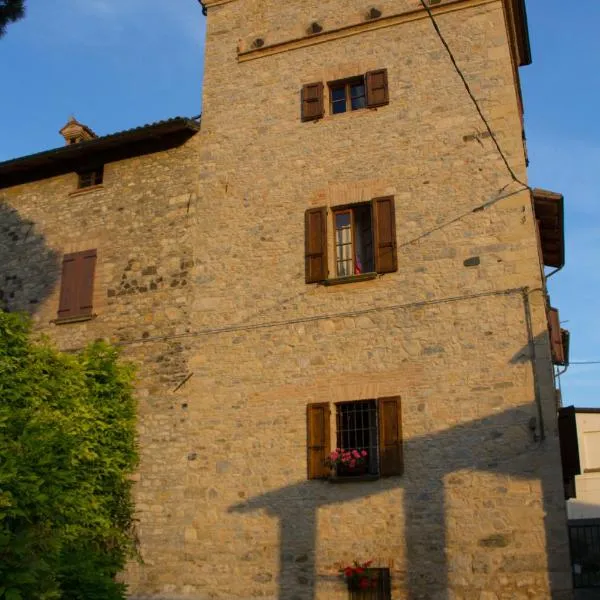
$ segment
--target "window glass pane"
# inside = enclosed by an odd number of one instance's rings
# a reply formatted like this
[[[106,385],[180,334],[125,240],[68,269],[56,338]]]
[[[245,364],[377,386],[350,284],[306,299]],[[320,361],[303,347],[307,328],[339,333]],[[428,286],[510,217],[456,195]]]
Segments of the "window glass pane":
[[[354,110],[365,108],[366,104],[366,100],[364,96],[361,97],[353,98],[352,97],[351,104],[351,109]]]
[[[335,214],[335,242],[336,246],[337,276],[348,276],[352,275],[353,265],[352,219],[351,212],[347,211]]]
[[[346,101],[345,100],[341,101],[332,102],[332,114],[337,114],[346,112]]]
[[[339,87],[337,88],[332,88],[331,91],[331,97],[332,101],[346,100],[345,99],[345,88],[343,87]]]
[[[374,271],[374,263],[373,240],[371,214],[371,207],[368,205],[361,205],[354,208],[353,212],[354,218],[354,223],[355,265],[354,274],[366,273]]]
[[[339,262],[337,266],[337,276],[340,277],[348,277],[352,275],[352,263],[347,261],[343,262]]]
[[[355,110],[366,107],[365,88],[363,83],[351,85],[351,109]]]
[[[365,97],[365,88],[364,84],[360,83],[361,84],[355,84],[351,85],[351,98],[353,98],[361,96]]]
[[[337,404],[336,409],[337,447],[348,450],[366,451],[367,455],[364,459],[367,472],[374,474],[378,474],[378,441],[377,418],[377,405],[375,401],[359,401]],[[353,470],[348,472],[339,474],[351,475]]]
[[[351,216],[350,212],[345,212],[343,213],[337,213],[335,219],[336,217],[336,229],[338,229],[346,226],[350,226],[351,222]]]
[[[346,112],[347,108],[346,97],[346,86],[338,86],[330,89],[331,97],[331,104],[332,114],[337,114],[341,113]]]

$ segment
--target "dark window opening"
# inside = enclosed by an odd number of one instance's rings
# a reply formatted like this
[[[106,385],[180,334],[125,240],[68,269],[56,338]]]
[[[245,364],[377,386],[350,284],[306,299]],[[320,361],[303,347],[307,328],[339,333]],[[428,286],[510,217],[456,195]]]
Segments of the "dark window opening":
[[[345,209],[334,211],[336,260],[336,276],[344,277],[366,273],[375,272],[371,204],[363,204]]]
[[[367,104],[366,99],[366,91],[364,77],[360,77],[330,84],[331,114],[340,114],[352,110],[352,111],[365,108]]]
[[[357,589],[349,589],[349,600],[391,600],[391,591],[390,570],[387,568],[368,568],[369,579],[369,587],[365,587],[365,589],[361,589],[359,584]]]
[[[346,450],[356,450],[360,452],[365,450],[367,454],[364,471],[369,474],[377,475],[379,471],[378,434],[377,402],[373,400],[340,403],[336,405],[336,447]],[[350,474],[338,472],[338,475]]]
[[[103,167],[99,167],[99,168],[91,170],[82,171],[78,173],[78,188],[80,189],[94,186],[102,184],[103,180]]]

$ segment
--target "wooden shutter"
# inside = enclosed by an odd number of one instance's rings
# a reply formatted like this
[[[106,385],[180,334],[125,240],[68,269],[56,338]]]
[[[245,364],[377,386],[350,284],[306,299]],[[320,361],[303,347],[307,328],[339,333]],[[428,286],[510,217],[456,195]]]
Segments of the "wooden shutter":
[[[97,254],[95,249],[64,255],[63,262],[58,316],[59,320],[88,316],[92,315],[93,301],[93,289],[96,258]]]
[[[404,472],[402,437],[401,412],[401,398],[398,396],[378,399],[379,439],[380,465],[380,474],[383,476],[400,475]]]
[[[559,314],[558,310],[550,307],[548,315],[549,330],[551,349],[553,362],[560,365],[565,363],[565,359],[562,336],[560,325]]]
[[[366,83],[367,107],[372,108],[389,104],[389,97],[388,84],[387,69],[381,69],[379,70],[371,71],[366,73]]]
[[[306,283],[313,283],[326,280],[328,276],[327,245],[327,210],[326,206],[307,210],[305,214],[305,271]]]
[[[307,406],[307,447],[308,469],[308,479],[328,478],[330,470],[324,463],[330,452],[330,408],[329,403],[314,403]]]
[[[397,272],[397,247],[395,221],[395,216],[394,197],[386,197],[376,198],[372,200],[372,208],[375,254],[375,270],[379,273]]]
[[[80,264],[79,306],[79,316],[91,316],[93,304],[94,275],[97,255],[96,250],[90,250],[81,253]]]
[[[304,85],[302,89],[302,121],[309,121],[319,119],[323,117],[324,113],[323,86],[322,82],[315,83]]]

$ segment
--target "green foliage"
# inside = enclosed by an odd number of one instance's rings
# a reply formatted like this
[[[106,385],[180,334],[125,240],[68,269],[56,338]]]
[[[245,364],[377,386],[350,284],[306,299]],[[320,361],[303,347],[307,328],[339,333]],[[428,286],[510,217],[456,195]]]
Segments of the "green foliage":
[[[0,600],[119,600],[125,597],[125,588],[113,579],[134,552],[130,476],[137,463],[135,424],[136,408],[132,392],[133,368],[118,361],[118,352],[106,343],[96,342],[79,354],[60,353],[48,343],[33,343],[30,339],[30,325],[25,317],[0,311]]]
[[[25,0],[0,0],[0,38],[5,34],[6,27],[8,23],[17,21],[23,17],[25,13]]]

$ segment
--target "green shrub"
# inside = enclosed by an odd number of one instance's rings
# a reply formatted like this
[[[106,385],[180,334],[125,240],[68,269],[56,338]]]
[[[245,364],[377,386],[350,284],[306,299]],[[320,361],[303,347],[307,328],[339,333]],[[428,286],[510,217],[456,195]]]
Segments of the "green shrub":
[[[132,367],[119,361],[117,351],[106,343],[96,342],[79,354],[60,353],[46,341],[35,343],[30,340],[30,323],[25,316],[0,312],[0,599],[5,600],[116,600],[125,598],[125,587],[113,580],[134,552],[132,529],[131,475],[137,463],[135,424],[136,409],[132,387]]]

